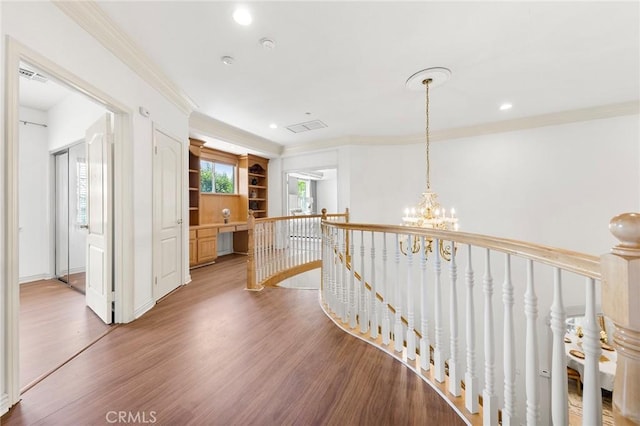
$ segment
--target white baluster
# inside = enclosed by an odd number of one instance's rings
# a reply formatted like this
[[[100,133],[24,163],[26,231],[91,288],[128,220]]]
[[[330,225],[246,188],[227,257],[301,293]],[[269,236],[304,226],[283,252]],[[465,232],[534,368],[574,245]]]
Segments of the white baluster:
[[[390,330],[389,305],[390,291],[388,282],[389,282],[387,271],[388,254],[387,247],[387,240],[386,233],[383,233],[383,250],[382,255],[383,269],[382,292],[383,300],[382,305],[383,309],[382,314],[382,323],[381,327],[382,341],[384,345],[389,345],[390,341]]]
[[[450,316],[450,348],[449,369],[449,393],[455,396],[461,396],[461,381],[460,374],[457,367],[458,363],[458,307],[457,284],[457,276],[456,253],[455,244],[452,240],[451,245],[451,256],[449,268],[450,272],[450,306],[449,310]]]
[[[360,251],[360,273],[361,277],[359,289],[360,291],[360,332],[365,334],[368,330],[368,315],[367,308],[368,306],[366,298],[367,294],[365,272],[365,262],[364,233],[362,230],[360,233],[361,240]]]
[[[434,299],[435,325],[434,323],[435,338],[434,357],[435,379],[439,382],[444,382],[445,378],[445,360],[443,354],[443,335],[441,289],[441,270],[440,241],[436,238],[434,251],[435,255],[434,266],[435,277],[434,294]]]
[[[350,311],[350,326],[353,330],[357,325],[357,308],[355,276],[353,267],[354,263],[353,260],[354,246],[353,231],[349,229],[348,233],[349,237],[349,244],[351,257],[350,266],[351,268],[349,272],[350,280],[349,291],[350,289],[350,300],[351,304]]]
[[[339,246],[338,255],[336,258],[336,262],[341,265],[340,270],[341,280],[340,278],[341,286],[341,296],[340,300],[342,307],[342,322],[347,324],[348,320],[348,285],[346,281],[346,264],[344,256],[345,256],[345,235],[346,233],[344,229],[340,229],[338,234]]]
[[[485,273],[483,279],[483,290],[485,298],[484,309],[484,342],[485,364],[485,385],[483,393],[483,424],[487,426],[497,425],[498,421],[498,413],[497,398],[494,388],[495,379],[494,370],[494,340],[493,307],[492,303],[493,287],[493,279],[491,274],[490,259],[490,250],[486,248],[485,267]]]
[[[474,286],[474,275],[472,263],[472,246],[468,244],[468,261],[466,269],[466,283],[467,287],[466,296],[466,356],[465,391],[465,406],[468,411],[473,414],[478,413],[479,409],[479,401],[478,397],[479,391],[479,381],[476,374],[475,355],[475,308],[473,288]]]
[[[526,338],[525,348],[526,412],[526,425],[537,425],[539,421],[538,369],[539,364],[538,359],[537,316],[537,298],[535,293],[533,275],[533,261],[527,260],[527,282],[525,296]]]
[[[599,367],[599,361],[602,351],[600,341],[600,328],[596,318],[595,301],[595,281],[591,278],[586,278],[586,285],[585,314],[583,326],[584,333],[583,342],[583,347],[585,355],[585,361],[583,379],[583,425],[602,425],[602,400]]]
[[[331,289],[330,293],[332,310],[336,315],[338,314],[337,297],[337,286],[338,286],[335,268],[336,268],[335,257],[335,249],[334,251],[336,241],[335,234],[335,228],[330,236],[330,250],[331,248],[330,258],[332,259],[331,266]]]
[[[513,313],[514,299],[514,291],[511,279],[511,268],[510,255],[506,253],[505,262],[505,267],[503,287],[503,307],[504,311],[503,318],[503,333],[504,337],[503,346],[504,382],[504,407],[502,411],[502,425],[506,426],[511,425],[516,425],[515,388],[515,338]]]
[[[394,284],[395,294],[394,300],[395,308],[394,337],[394,350],[401,353],[403,349],[403,329],[401,319],[401,308],[402,304],[400,288],[400,255],[398,234],[395,234],[395,265],[396,275]]]
[[[564,338],[566,331],[566,314],[563,300],[561,274],[560,268],[554,268],[554,297],[550,310],[551,324],[550,324],[553,336],[552,351],[551,387],[552,419],[552,424],[563,425],[569,423],[568,414],[568,402],[567,367]]]
[[[420,252],[421,280],[420,292],[421,306],[421,329],[420,352],[420,366],[422,370],[429,371],[430,369],[430,351],[429,328],[428,305],[427,272],[426,242],[424,236],[421,236],[420,243],[421,248]]]
[[[412,288],[413,284],[412,274],[413,264],[413,251],[411,247],[407,247],[407,278],[406,283],[407,305],[407,320],[408,324],[406,337],[407,357],[410,360],[414,360],[416,357],[415,334],[414,319],[413,294]],[[407,240],[412,247],[411,243],[412,238],[418,238],[415,236],[407,235]]]
[[[370,305],[370,332],[372,340],[378,338],[378,305],[375,268],[376,268],[375,255],[375,243],[374,232],[371,232],[371,251],[370,249],[371,257],[371,273],[370,284],[371,288]]]

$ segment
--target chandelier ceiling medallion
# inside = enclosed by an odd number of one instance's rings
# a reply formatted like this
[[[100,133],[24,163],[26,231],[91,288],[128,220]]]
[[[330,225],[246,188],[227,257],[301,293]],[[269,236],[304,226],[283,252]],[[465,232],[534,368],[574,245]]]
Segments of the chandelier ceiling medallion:
[[[430,170],[430,88],[435,87],[447,81],[451,77],[451,72],[448,68],[436,67],[422,70],[412,75],[406,82],[406,87],[412,90],[425,90],[425,113],[426,117],[425,128],[426,180],[426,189],[416,207],[406,208],[401,223],[406,226],[445,230],[459,230],[459,222],[453,207],[448,212],[437,200],[438,195],[431,189]],[[450,260],[451,248],[440,243],[439,250],[443,258]],[[417,253],[420,249],[420,242],[418,237],[414,237],[410,243],[412,253]],[[432,251],[432,239],[425,239],[425,251]],[[404,245],[408,245],[406,240],[400,243],[401,250],[406,254]]]

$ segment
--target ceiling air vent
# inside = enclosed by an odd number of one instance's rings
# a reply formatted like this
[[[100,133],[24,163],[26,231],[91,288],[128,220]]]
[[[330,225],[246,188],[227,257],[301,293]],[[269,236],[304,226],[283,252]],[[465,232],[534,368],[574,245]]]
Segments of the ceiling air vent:
[[[24,68],[20,67],[19,70],[19,74],[23,77],[32,80],[42,82],[46,82],[48,81],[47,77],[44,76],[34,71]]]
[[[287,126],[287,129],[295,133],[298,133],[325,128],[328,126],[320,120],[314,120],[312,121]]]

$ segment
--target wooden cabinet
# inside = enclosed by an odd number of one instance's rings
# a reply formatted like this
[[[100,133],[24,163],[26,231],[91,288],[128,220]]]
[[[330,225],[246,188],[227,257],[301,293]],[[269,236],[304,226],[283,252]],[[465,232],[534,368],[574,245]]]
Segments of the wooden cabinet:
[[[253,210],[255,218],[268,217],[268,159],[253,155],[239,156],[205,147],[203,141],[190,138],[188,183],[189,197],[189,225],[191,226],[189,244],[189,266],[198,266],[214,262],[217,257],[217,233],[233,232],[233,250],[237,253],[248,253],[248,238],[246,223],[249,209]],[[228,194],[201,191],[201,178],[207,165],[206,161],[236,166],[236,194]],[[231,216],[226,224],[222,213],[223,209],[230,209]]]
[[[204,142],[194,139],[190,139],[188,168],[189,166],[188,177],[189,205],[189,226],[196,226],[200,224],[200,154]]]
[[[269,160],[255,155],[245,155],[240,157],[239,164],[239,173],[241,201],[246,205],[246,209],[254,211],[254,217],[259,218],[268,216],[268,164]]]
[[[197,236],[196,240],[197,248],[197,264],[201,264],[213,262],[217,257],[217,228],[213,227],[212,228],[198,229],[196,232]]]

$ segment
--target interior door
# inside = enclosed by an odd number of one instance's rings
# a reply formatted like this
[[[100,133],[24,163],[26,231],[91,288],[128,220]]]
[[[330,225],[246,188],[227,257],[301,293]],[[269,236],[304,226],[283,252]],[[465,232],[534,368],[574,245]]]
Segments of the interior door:
[[[112,176],[113,164],[112,145],[113,138],[110,114],[107,113],[88,129],[85,136],[88,185],[86,256],[86,304],[107,324],[112,323],[112,300],[113,280],[112,271],[112,227],[113,223],[112,210]]]
[[[155,151],[154,156],[154,262],[154,297],[156,301],[178,287],[181,283],[183,257],[182,220],[182,146],[182,142],[154,128]]]

